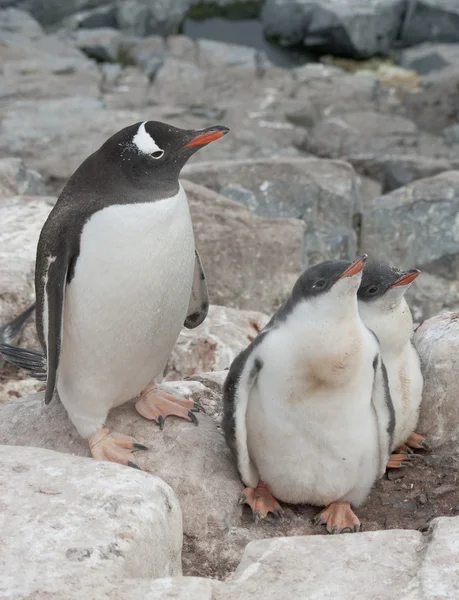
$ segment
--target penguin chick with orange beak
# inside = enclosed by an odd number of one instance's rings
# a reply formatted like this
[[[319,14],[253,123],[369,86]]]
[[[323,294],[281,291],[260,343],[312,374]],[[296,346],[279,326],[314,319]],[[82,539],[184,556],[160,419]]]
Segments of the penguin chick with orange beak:
[[[224,429],[227,441],[234,454],[240,476],[245,486],[240,500],[251,507],[256,521],[270,513],[281,514],[280,501],[295,504],[306,503],[326,507],[316,516],[315,524],[325,524],[329,533],[353,532],[360,530],[360,522],[350,506],[357,507],[363,503],[377,478],[384,473],[391,448],[394,418],[377,339],[361,320],[358,310],[357,295],[366,258],[365,254],[354,261],[328,261],[309,268],[298,279],[290,296],[252,343],[232,363],[224,388]]]
[[[410,448],[429,450],[429,447],[425,439],[414,431],[417,424],[422,396],[423,382],[419,357],[412,343],[413,323],[411,312],[404,296],[421,271],[415,269],[403,271],[387,265],[374,264],[365,266],[358,292],[359,310],[362,320],[376,335],[380,343],[381,355],[387,370],[390,392],[395,412],[395,425],[391,456],[387,466],[391,469],[409,465],[411,458]]]

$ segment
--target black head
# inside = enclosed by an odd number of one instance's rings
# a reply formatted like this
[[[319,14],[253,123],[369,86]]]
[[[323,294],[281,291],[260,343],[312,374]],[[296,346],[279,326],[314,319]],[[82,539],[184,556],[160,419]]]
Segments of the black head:
[[[420,273],[418,269],[413,269],[405,271],[395,268],[389,265],[377,264],[372,264],[366,266],[363,272],[361,283],[357,294],[360,301],[367,302],[371,302],[376,300],[384,295],[390,290],[398,288],[402,294],[407,290],[409,285],[417,278]]]
[[[294,289],[294,296],[309,299],[322,295],[331,290],[334,285],[347,279],[360,274],[364,267],[367,256],[363,255],[351,262],[343,260],[329,260],[313,266],[305,270],[296,283]]]
[[[135,187],[148,188],[162,186],[168,188],[177,188],[180,171],[193,154],[204,146],[228,133],[229,129],[223,126],[214,126],[199,130],[188,130],[180,129],[158,121],[148,121],[134,124],[121,130],[108,139],[97,152],[98,158],[103,158],[104,164],[110,164],[123,173]]]

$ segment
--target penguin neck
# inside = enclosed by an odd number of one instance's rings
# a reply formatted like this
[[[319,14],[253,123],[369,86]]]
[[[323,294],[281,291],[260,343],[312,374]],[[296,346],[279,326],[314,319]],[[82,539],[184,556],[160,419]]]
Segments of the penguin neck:
[[[391,304],[382,300],[371,303],[359,302],[359,311],[365,325],[374,332],[378,339],[383,356],[387,356],[391,354],[400,354],[410,341],[413,333],[413,322],[411,313],[408,305],[405,299],[401,298],[397,303]]]

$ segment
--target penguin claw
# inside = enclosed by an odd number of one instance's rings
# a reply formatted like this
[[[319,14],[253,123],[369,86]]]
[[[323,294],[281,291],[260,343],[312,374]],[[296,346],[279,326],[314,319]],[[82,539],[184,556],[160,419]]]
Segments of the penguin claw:
[[[206,411],[202,405],[198,402],[197,401],[193,401],[194,406],[191,410],[195,412],[202,412],[207,415]]]
[[[414,432],[408,437],[405,443],[406,446],[413,449],[422,449],[426,451],[431,451],[432,449],[431,447],[423,436]]]
[[[326,525],[327,532],[333,535],[347,532],[351,533],[360,531],[360,522],[352,510],[349,502],[336,501],[330,504],[317,515],[314,520],[314,525]]]
[[[135,403],[136,410],[144,417],[157,423],[162,431],[163,430],[166,418],[169,416],[175,416],[192,422],[196,425],[199,424],[194,412],[200,412],[201,408],[199,404],[189,399],[179,398],[168,393],[153,386],[149,386],[142,393]]]
[[[251,507],[255,524],[266,518],[269,513],[272,513],[277,518],[282,519],[284,514],[282,509],[277,501],[263,482],[260,480],[256,488],[244,488],[240,495],[238,503],[241,504],[247,504]]]
[[[92,436],[88,439],[91,453],[94,458],[98,460],[102,460],[114,462],[141,470],[141,469],[134,460],[133,451],[148,450],[146,446],[137,442],[134,437],[124,435],[115,431],[111,432],[106,428],[101,428]]]

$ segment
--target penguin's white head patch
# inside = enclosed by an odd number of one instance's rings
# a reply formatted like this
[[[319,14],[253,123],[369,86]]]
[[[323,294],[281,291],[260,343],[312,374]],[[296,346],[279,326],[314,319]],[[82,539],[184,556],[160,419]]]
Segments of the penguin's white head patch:
[[[139,153],[145,154],[149,154],[152,158],[159,159],[164,155],[164,150],[160,148],[150,134],[146,131],[145,124],[147,122],[143,122],[140,126],[132,141]]]

